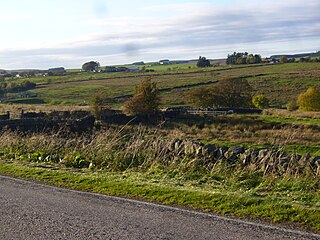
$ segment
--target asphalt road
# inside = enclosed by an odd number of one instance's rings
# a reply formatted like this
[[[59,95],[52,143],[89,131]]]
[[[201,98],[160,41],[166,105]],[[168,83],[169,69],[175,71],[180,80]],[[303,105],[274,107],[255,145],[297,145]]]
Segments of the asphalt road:
[[[0,240],[10,239],[14,240],[45,239],[75,239],[79,240],[98,239],[171,239],[195,240],[210,239],[214,240],[225,239],[247,240],[254,239],[264,240],[309,239],[320,239],[319,235],[284,229],[276,227],[235,220],[222,217],[153,204],[95,194],[66,190],[0,176]]]

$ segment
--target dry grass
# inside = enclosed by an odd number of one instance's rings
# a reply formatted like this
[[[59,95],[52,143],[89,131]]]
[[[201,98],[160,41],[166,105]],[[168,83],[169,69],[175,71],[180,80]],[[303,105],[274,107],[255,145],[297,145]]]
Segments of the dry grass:
[[[320,119],[320,112],[311,112],[295,111],[291,111],[283,109],[265,109],[263,112],[263,114],[268,115],[280,116],[296,118],[305,118]]]
[[[290,151],[304,153],[309,151],[313,154],[320,154],[320,148],[318,144],[320,141],[320,136],[319,125],[290,123],[283,123],[279,122],[265,121],[262,116],[257,115],[253,116],[218,116],[210,122],[204,122],[202,123],[189,121],[184,123],[168,123],[166,128],[162,128],[163,136],[194,139],[206,143],[213,143],[225,145],[244,145],[248,147],[256,147],[261,148],[286,145]]]
[[[273,170],[267,173],[275,176],[284,174],[288,177],[296,175],[298,171],[300,175],[306,177],[315,170],[311,167],[301,168],[301,161],[295,162],[290,160],[290,170],[278,156],[284,156],[283,152],[282,144],[288,142],[295,138],[295,135],[286,136],[283,140],[283,132],[277,132],[278,134],[274,139],[274,143],[277,147],[275,152],[268,151],[269,157],[258,161],[253,161],[248,165],[243,165],[240,160],[240,154],[236,162],[231,163],[225,154],[216,157],[199,143],[187,140],[183,141],[170,136],[166,139],[164,139],[159,129],[140,126],[135,127],[125,126],[121,128],[108,128],[102,131],[87,135],[66,135],[60,132],[48,134],[49,133],[42,133],[22,135],[15,133],[5,131],[0,134],[0,140],[3,144],[0,147],[0,160],[8,160],[43,163],[52,163],[67,167],[80,168],[96,167],[113,171],[124,171],[130,169],[136,169],[144,171],[156,168],[162,169],[166,171],[173,170],[178,170],[182,173],[195,172],[206,174],[213,172],[240,171],[252,171],[266,176],[266,167]],[[302,166],[307,166],[310,159],[305,159],[306,163]],[[269,161],[272,161],[271,167],[269,167]],[[310,176],[314,176],[313,172]]]

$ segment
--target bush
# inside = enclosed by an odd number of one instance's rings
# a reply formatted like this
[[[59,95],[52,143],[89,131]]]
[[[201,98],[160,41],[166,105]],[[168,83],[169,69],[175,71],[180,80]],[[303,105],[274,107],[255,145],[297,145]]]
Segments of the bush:
[[[300,110],[305,111],[320,111],[320,89],[319,89],[315,87],[310,87],[308,90],[298,96],[298,100],[297,103],[299,107]]]
[[[136,90],[134,96],[129,100],[125,103],[124,109],[127,114],[132,115],[143,115],[147,116],[154,115],[159,112],[160,101],[159,92],[155,82],[151,82],[151,78],[149,78],[142,81],[141,81],[140,85],[136,87]]]
[[[294,111],[298,109],[297,101],[296,100],[292,100],[288,102],[286,106],[287,110],[292,111]]]
[[[95,117],[99,120],[100,120],[102,115],[108,110],[110,109],[111,101],[111,100],[106,93],[102,91],[99,91],[93,96],[92,101],[92,111]]]
[[[264,95],[257,95],[252,98],[252,103],[253,103],[255,107],[262,109],[270,107],[269,106],[269,102],[268,98]]]

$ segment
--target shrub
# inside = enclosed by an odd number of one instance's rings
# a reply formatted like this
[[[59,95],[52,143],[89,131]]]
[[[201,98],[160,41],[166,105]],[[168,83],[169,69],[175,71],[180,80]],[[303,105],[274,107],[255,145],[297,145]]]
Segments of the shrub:
[[[315,87],[310,87],[308,90],[298,96],[298,100],[297,103],[299,107],[300,110],[305,111],[320,111],[320,89],[319,89]]]
[[[268,98],[264,95],[263,94],[261,95],[257,95],[252,98],[252,103],[253,103],[255,107],[262,109],[270,107],[269,106],[269,102]]]
[[[107,96],[106,92],[100,91],[99,91],[93,96],[92,101],[92,111],[95,117],[99,120],[101,119],[101,117],[104,113],[105,112],[110,109],[111,99]]]
[[[155,82],[152,82],[150,78],[148,78],[142,81],[141,81],[140,85],[136,87],[136,90],[134,95],[131,99],[126,102],[124,108],[126,113],[130,114],[131,115],[143,115],[147,116],[154,115],[159,112],[160,101],[159,92]]]
[[[292,100],[288,102],[286,106],[287,110],[292,111],[294,111],[298,109],[297,101],[296,100]]]

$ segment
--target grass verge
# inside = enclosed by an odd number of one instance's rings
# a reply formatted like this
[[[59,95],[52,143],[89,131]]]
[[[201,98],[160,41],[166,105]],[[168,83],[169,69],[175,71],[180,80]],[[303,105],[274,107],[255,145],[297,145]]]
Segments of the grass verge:
[[[78,170],[66,168],[61,169],[59,165],[51,164],[27,163],[15,161],[8,162],[0,161],[0,173],[24,179],[40,181],[46,184],[67,188],[116,196],[139,199],[214,213],[244,218],[255,218],[274,223],[282,223],[320,233],[320,195],[318,179],[282,179],[262,177],[252,174],[236,173],[230,176],[212,173],[205,174],[193,173],[181,173],[175,170],[164,171],[156,168],[144,171],[131,170],[120,172],[113,172],[85,169]]]

